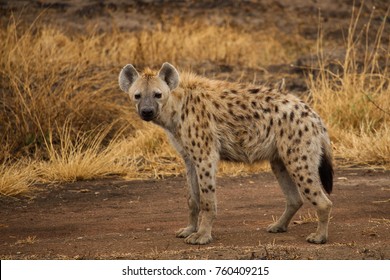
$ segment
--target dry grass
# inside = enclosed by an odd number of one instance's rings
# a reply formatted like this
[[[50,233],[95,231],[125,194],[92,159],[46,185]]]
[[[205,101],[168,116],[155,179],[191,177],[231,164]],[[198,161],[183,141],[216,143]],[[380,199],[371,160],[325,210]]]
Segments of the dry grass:
[[[196,21],[163,23],[148,30],[102,33],[97,33],[89,27],[84,34],[66,34],[57,27],[39,24],[39,19],[29,26],[15,17],[10,17],[8,25],[0,30],[0,104],[2,108],[0,112],[0,160],[5,163],[0,166],[0,194],[13,195],[25,192],[33,182],[56,182],[98,178],[118,174],[130,178],[160,178],[184,174],[182,161],[168,143],[162,130],[154,126],[142,123],[136,115],[130,103],[117,87],[117,75],[123,65],[130,62],[141,68],[145,66],[156,67],[166,60],[178,65],[182,69],[203,69],[203,63],[230,65],[239,69],[247,67],[260,68],[269,64],[290,62],[309,50],[310,44],[301,38],[279,34],[276,30],[250,31],[239,29],[228,24],[208,25]],[[359,19],[353,17],[347,44],[347,55],[341,63],[342,73],[330,73],[321,60],[318,77],[308,77],[316,108],[330,126],[336,156],[347,160],[349,164],[363,163],[390,167],[390,149],[389,120],[390,104],[388,62],[380,63],[382,57],[389,57],[389,50],[381,49],[381,39],[386,19],[378,33],[374,46],[367,47],[363,57],[364,64],[363,68],[358,65],[362,33],[358,34],[354,25]],[[219,175],[237,175],[269,170],[268,165],[260,164],[252,165],[221,163]]]
[[[37,158],[48,156],[43,153],[46,139],[51,133],[54,141],[59,141],[59,135],[52,134],[66,123],[72,124],[70,130],[73,135],[95,129],[97,125],[102,126],[116,126],[116,130],[128,124],[131,116],[125,105],[112,101],[123,96],[116,90],[116,76],[115,69],[104,69],[102,64],[98,63],[98,56],[92,65],[90,59],[90,48],[96,45],[95,37],[87,38],[75,38],[67,37],[58,30],[33,25],[27,28],[14,20],[10,20],[9,24],[5,30],[1,30],[0,34],[1,46],[0,50],[1,58],[0,62],[1,66],[0,77],[2,86],[0,90],[0,103],[2,107],[0,114],[1,123],[0,132],[2,144],[0,148],[0,159],[17,158],[24,156]]]
[[[29,192],[32,186],[35,182],[37,178],[37,173],[32,164],[20,163],[20,162],[12,164],[5,162],[0,165],[0,195],[11,196],[15,196],[21,194],[25,194]]]
[[[318,77],[309,76],[309,83],[316,109],[325,119],[330,128],[336,157],[345,159],[344,164],[349,165],[354,164],[390,167],[390,74],[389,70],[390,46],[384,47],[381,42],[384,32],[387,16],[383,18],[382,24],[378,30],[370,30],[370,21],[366,24],[364,29],[359,31],[356,27],[360,18],[361,9],[353,13],[346,42],[346,52],[342,61],[338,61],[340,72],[331,72],[326,66],[322,45],[321,35],[319,38],[317,51],[319,55],[319,72]],[[374,44],[368,44],[368,35],[376,31],[376,38]]]
[[[301,224],[314,223],[318,222],[318,218],[316,214],[314,212],[314,214],[308,210],[306,214],[300,214],[299,216],[299,220],[294,220],[293,223],[296,224]]]
[[[103,145],[103,142],[110,130],[106,129],[95,132],[80,134],[72,136],[69,125],[65,124],[63,129],[59,132],[61,142],[57,145],[53,144],[53,139],[51,133],[46,144],[49,157],[47,161],[41,161],[37,163],[39,172],[40,179],[46,182],[53,182],[57,181],[61,182],[83,180],[100,178],[112,175],[126,175],[126,167],[118,161],[122,151],[118,147],[116,139],[111,140],[107,145]]]
[[[15,245],[29,245],[33,244],[37,242],[37,237],[35,236],[29,236],[24,239],[18,240],[15,242]]]
[[[132,36],[128,36],[131,34],[122,34],[118,35],[119,40],[110,51],[115,51],[123,57],[118,59],[119,62],[130,61],[137,65],[159,65],[165,61],[169,61],[185,66],[193,67],[200,62],[210,61],[214,63],[250,67],[255,68],[273,63],[285,63],[296,58],[298,48],[308,48],[308,43],[304,41],[292,41],[290,36],[283,35],[272,29],[265,31],[247,31],[229,26],[228,24],[219,26],[205,24],[198,21],[188,22],[184,22],[178,21],[168,24],[157,25],[152,31],[142,31]]]
[[[130,178],[157,178],[183,174],[183,165],[168,143],[162,131],[157,128],[142,124],[134,112],[126,97],[118,90],[117,75],[124,63],[131,62],[141,67],[159,65],[162,61],[180,62],[181,67],[188,68],[207,62],[251,67],[295,59],[296,49],[306,48],[305,42],[294,43],[288,36],[282,37],[273,30],[250,32],[231,27],[227,24],[219,26],[206,25],[198,22],[175,22],[156,26],[150,30],[98,34],[88,27],[86,34],[66,34],[57,27],[39,24],[39,18],[29,26],[13,15],[0,31],[0,57],[1,71],[0,105],[4,109],[0,111],[1,127],[0,160],[10,162],[1,166],[2,179],[1,194],[16,194],[23,191],[33,182],[70,181],[103,177],[112,174],[120,174]],[[242,165],[237,168],[227,164],[221,164],[222,174],[251,172],[252,167]],[[34,169],[23,169],[14,161],[30,161]],[[13,176],[18,184],[9,181]]]

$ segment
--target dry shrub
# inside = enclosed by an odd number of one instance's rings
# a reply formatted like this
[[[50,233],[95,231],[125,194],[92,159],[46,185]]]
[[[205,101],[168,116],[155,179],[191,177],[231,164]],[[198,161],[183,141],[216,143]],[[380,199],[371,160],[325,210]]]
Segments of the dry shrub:
[[[386,48],[381,42],[384,32],[387,16],[384,17],[382,24],[377,31],[375,41],[370,45],[366,36],[372,31],[368,22],[362,31],[358,32],[357,27],[361,10],[353,12],[346,44],[346,51],[344,60],[339,62],[340,72],[331,72],[325,65],[321,36],[318,42],[319,63],[318,77],[309,76],[309,84],[313,97],[315,108],[326,120],[329,126],[336,156],[347,160],[342,164],[365,164],[377,166],[390,166],[390,131],[389,127],[390,113],[390,78],[389,65],[390,49],[388,44]]]

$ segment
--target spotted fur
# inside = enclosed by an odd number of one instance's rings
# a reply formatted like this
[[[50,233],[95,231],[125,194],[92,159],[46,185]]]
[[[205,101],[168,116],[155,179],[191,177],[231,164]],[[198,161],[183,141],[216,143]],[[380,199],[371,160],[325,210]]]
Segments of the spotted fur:
[[[183,158],[186,166],[188,186],[189,225],[177,232],[177,237],[185,238],[186,242],[192,244],[207,244],[212,240],[211,229],[217,212],[216,197],[216,175],[218,160],[224,160],[251,163],[263,160],[269,160],[273,171],[286,197],[286,208],[280,219],[268,227],[268,232],[284,232],[294,215],[302,205],[304,197],[317,209],[318,227],[316,232],[309,235],[306,240],[312,243],[326,243],[328,236],[328,224],[332,203],[324,191],[331,193],[333,172],[330,143],[326,128],[318,115],[305,103],[293,95],[283,93],[281,87],[227,82],[212,80],[189,73],[182,73],[180,79],[177,70],[166,62],[158,72],[147,70],[140,74],[132,65],[125,65],[119,76],[119,85],[132,99],[141,118],[146,121],[151,121],[165,129],[172,143]]]

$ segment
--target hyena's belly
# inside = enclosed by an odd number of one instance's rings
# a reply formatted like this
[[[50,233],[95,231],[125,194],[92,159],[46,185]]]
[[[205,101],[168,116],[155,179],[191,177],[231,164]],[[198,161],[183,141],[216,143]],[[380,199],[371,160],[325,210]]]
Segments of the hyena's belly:
[[[239,162],[250,163],[263,160],[269,160],[275,157],[276,152],[276,148],[274,144],[274,140],[272,136],[264,141],[259,141],[259,139],[254,139],[251,141],[231,141],[232,139],[225,138],[220,140],[220,159],[222,160]]]

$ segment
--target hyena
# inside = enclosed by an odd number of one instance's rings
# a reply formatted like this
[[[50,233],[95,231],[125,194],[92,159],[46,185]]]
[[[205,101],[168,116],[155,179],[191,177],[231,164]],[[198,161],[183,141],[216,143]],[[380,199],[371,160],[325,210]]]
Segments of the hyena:
[[[164,63],[158,73],[146,68],[140,75],[131,64],[126,65],[119,74],[119,86],[134,102],[138,113],[142,120],[152,122],[164,128],[173,144],[184,160],[187,175],[189,218],[188,226],[177,231],[176,236],[182,238],[189,244],[206,244],[212,241],[211,229],[217,213],[216,196],[216,175],[218,160],[225,160],[250,163],[262,160],[268,160],[286,199],[285,211],[279,219],[268,227],[268,233],[285,232],[293,216],[302,205],[304,196],[315,208],[318,218],[317,232],[309,234],[307,241],[313,243],[325,243],[328,238],[328,226],[332,203],[326,195],[332,192],[333,173],[330,142],[327,131],[320,117],[306,104],[294,95],[285,93],[277,87],[212,80],[189,73],[182,73],[180,79],[178,71],[170,63]]]

